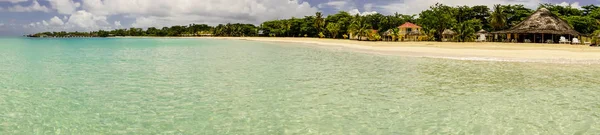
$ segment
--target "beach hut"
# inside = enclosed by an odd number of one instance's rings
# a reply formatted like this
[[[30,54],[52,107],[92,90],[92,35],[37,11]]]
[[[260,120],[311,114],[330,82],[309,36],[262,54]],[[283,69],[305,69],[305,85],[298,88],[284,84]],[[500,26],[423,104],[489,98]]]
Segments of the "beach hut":
[[[407,22],[402,25],[398,27],[400,31],[400,33],[403,33],[403,36],[399,38],[403,39],[414,39],[414,41],[419,41],[423,38],[425,38],[421,31],[422,31],[422,27],[412,23],[408,22]]]
[[[447,29],[443,31],[442,36],[442,41],[444,42],[453,41],[454,37],[458,34],[450,29]]]
[[[522,42],[545,43],[556,43],[563,37],[567,37],[566,39],[570,40],[574,37],[580,36],[581,34],[573,29],[567,22],[551,12],[545,8],[541,8],[535,12],[524,20],[513,27],[507,30],[492,32],[492,34],[506,34],[506,41],[515,42]]]
[[[476,37],[477,37],[477,41],[481,42],[485,42],[492,38],[492,35],[487,31],[483,29],[481,29],[481,30],[475,33]]]
[[[419,31],[411,31],[411,32],[407,34],[407,38],[408,37],[410,41],[421,41],[421,40],[420,36],[424,35]]]

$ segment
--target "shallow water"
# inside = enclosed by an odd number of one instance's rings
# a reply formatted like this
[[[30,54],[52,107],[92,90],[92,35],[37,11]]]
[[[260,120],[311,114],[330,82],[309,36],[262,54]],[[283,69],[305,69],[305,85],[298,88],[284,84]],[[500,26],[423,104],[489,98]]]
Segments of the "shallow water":
[[[271,43],[244,41],[197,39],[48,39],[2,38],[0,44],[0,134],[486,134],[600,134],[600,65],[524,63],[469,61],[392,56],[353,52],[345,49],[318,48],[295,44]]]

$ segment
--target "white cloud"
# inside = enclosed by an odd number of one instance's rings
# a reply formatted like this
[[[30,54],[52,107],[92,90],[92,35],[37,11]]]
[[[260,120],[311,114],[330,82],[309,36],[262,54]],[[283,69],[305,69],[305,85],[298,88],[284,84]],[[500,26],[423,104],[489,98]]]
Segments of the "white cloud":
[[[347,12],[352,15],[360,14],[358,15],[362,16],[374,14],[376,14],[379,12],[373,11],[360,12],[358,9],[354,9]]]
[[[81,10],[72,14],[68,20],[67,25],[73,27],[81,28],[85,30],[93,30],[104,29],[110,25],[107,21],[107,17],[105,16],[98,16],[83,10]]]
[[[0,26],[4,26],[4,23],[0,23]]]
[[[115,21],[114,24],[115,27],[121,27],[122,26],[120,21]]]
[[[29,28],[34,31],[93,31],[103,29],[103,30],[112,29],[111,24],[107,22],[107,16],[97,16],[83,10],[79,11],[75,12],[68,17],[66,22],[65,22],[57,16],[52,17],[48,20],[43,20],[39,22],[31,23],[22,27]]]
[[[81,5],[79,2],[75,2],[72,0],[48,0],[53,9],[57,10],[58,13],[63,14],[70,14],[75,12]],[[133,6],[129,8],[134,8],[137,6]],[[110,10],[109,8],[108,10]]]
[[[547,0],[497,0],[493,1],[483,0],[406,0],[403,2],[394,2],[376,7],[382,12],[386,14],[400,13],[403,14],[417,14],[424,10],[429,9],[429,7],[438,3],[444,4],[450,6],[459,6],[465,5],[470,6],[481,5],[485,5],[491,8],[495,4],[521,4],[528,8],[532,9],[536,9],[539,3],[547,3]]]
[[[307,15],[311,15],[318,11],[316,7],[312,7],[308,2],[299,2],[299,0],[205,0],[201,2],[190,0],[97,0],[83,0],[82,5],[82,9],[87,11],[95,15],[109,16],[110,15],[123,15],[129,17],[135,18],[136,22],[131,25],[137,27],[159,26],[180,25],[186,25],[192,23],[205,23],[209,24],[226,23],[230,22],[235,23],[250,23],[257,24],[267,20],[288,18],[291,17],[302,17]]]
[[[6,10],[10,12],[38,12],[36,11],[45,12],[49,12],[50,10],[45,6],[40,5],[37,0],[33,0],[32,4],[28,6],[15,5],[12,7],[7,8]]]
[[[580,5],[579,6],[579,2],[567,3],[569,2],[563,2],[559,4],[556,4],[564,7],[568,7],[568,6],[579,9],[582,9]]]
[[[54,17],[50,19],[50,25],[59,26],[60,25],[64,25],[64,22],[56,16],[54,16]]]
[[[0,0],[0,2],[4,2],[17,3],[29,1],[27,0]]]
[[[350,4],[351,2],[344,0],[339,0],[337,1],[332,1],[324,3],[318,4],[317,8],[324,8],[331,7],[335,9],[336,10],[345,10],[345,8],[351,7]]]

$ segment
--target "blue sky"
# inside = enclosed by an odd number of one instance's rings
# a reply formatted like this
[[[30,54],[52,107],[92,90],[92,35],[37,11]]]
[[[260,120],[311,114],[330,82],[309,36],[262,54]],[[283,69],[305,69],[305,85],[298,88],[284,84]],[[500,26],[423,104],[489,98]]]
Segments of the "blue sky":
[[[235,22],[258,24],[266,20],[289,18],[293,16],[300,17],[313,14],[318,11],[328,14],[334,13],[340,10],[363,14],[376,13],[391,14],[396,12],[404,14],[415,14],[438,2],[449,5],[486,5],[490,6],[494,4],[521,4],[534,9],[541,3],[549,3],[567,5],[578,7],[591,4],[600,5],[600,0],[0,0],[0,35],[19,35],[43,31],[86,31],[102,29],[110,29],[134,27],[158,27],[176,25],[184,25],[192,23],[204,23],[212,25],[222,23]]]

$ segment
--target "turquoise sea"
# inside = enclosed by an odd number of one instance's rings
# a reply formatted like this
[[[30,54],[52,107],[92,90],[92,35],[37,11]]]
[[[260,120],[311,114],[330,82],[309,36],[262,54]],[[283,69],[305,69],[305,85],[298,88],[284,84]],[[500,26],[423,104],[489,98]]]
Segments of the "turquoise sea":
[[[600,65],[527,63],[509,62],[471,61],[407,57],[362,53],[346,49],[317,47],[297,44],[205,39],[116,38],[56,39],[0,38],[0,134],[181,134],[344,134],[392,134],[396,135],[427,134],[460,135],[465,134],[498,135],[567,135],[600,134]]]

